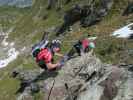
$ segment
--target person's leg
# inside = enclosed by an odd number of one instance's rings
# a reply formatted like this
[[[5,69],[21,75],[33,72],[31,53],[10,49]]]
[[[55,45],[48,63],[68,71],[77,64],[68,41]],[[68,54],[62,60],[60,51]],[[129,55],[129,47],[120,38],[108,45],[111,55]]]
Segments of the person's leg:
[[[78,56],[81,56],[82,50],[80,48],[76,48],[76,49]]]
[[[72,49],[68,52],[67,56],[70,58],[72,58],[76,52],[76,51],[74,47],[72,47]]]
[[[80,55],[81,57],[81,52],[82,52],[80,44],[78,44],[74,45],[74,46],[79,57]]]
[[[86,53],[90,51],[90,48],[88,47],[86,48],[85,48],[84,52]]]
[[[80,56],[84,55],[85,52],[83,48],[80,48]]]

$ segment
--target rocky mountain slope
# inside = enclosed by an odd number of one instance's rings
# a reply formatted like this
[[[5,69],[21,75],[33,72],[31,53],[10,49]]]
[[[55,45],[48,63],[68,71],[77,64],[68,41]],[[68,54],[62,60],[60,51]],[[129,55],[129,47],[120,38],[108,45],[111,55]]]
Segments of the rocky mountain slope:
[[[31,7],[24,8],[20,8],[8,6],[0,7],[1,14],[0,15],[0,33],[4,34],[0,38],[1,43],[0,46],[0,64],[2,67],[0,70],[0,100],[49,100],[69,100],[133,100],[133,92],[132,85],[133,77],[132,73],[133,67],[133,44],[132,37],[121,38],[117,38],[111,35],[117,30],[121,28],[132,23],[133,21],[132,6],[131,0],[35,0]],[[31,47],[40,40],[46,32],[49,33],[49,40],[58,39],[62,41],[62,53],[65,54],[71,49],[72,45],[80,39],[88,36],[92,37],[96,37],[95,44],[96,42],[96,47],[94,51],[94,55],[89,54],[69,60],[64,67],[57,71],[53,72],[45,72],[38,67],[31,55]],[[22,0],[13,0],[12,4],[18,4]],[[24,1],[27,5],[28,0]],[[59,58],[55,57],[55,61]],[[6,1],[10,4],[12,3]]]
[[[133,65],[115,65],[105,64],[101,63],[101,61],[93,55],[89,54],[86,54],[81,57],[78,57],[71,60],[67,62],[63,68],[61,70],[53,72],[47,72],[34,70],[30,71],[23,71],[20,69],[15,69],[13,72],[13,76],[14,76],[21,80],[21,86],[18,92],[22,93],[18,96],[18,100],[29,100],[27,99],[33,100],[33,98],[32,94],[36,93],[36,92],[40,91],[44,94],[42,98],[42,100],[132,100],[133,98],[133,84],[132,86],[133,78]]]

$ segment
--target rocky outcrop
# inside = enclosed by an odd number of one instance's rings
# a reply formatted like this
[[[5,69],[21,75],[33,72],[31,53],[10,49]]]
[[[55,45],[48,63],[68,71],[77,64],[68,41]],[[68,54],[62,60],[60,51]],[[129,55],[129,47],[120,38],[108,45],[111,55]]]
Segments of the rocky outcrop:
[[[74,25],[73,24],[81,19],[81,7],[79,5],[75,5],[73,8],[66,12],[66,14],[64,16],[64,22],[58,30],[57,29],[56,35],[58,36],[63,33],[67,30],[69,30],[70,26]]]
[[[132,85],[133,79],[133,75],[132,71],[133,66],[132,65],[128,66],[128,65],[115,66],[101,63],[101,61],[97,58],[94,56],[89,55],[91,54],[86,54],[81,57],[74,58],[68,61],[62,69],[57,71],[51,72],[44,72],[41,70],[27,71],[20,71],[14,70],[13,73],[13,77],[16,77],[21,80],[21,86],[19,90],[16,92],[21,92],[21,95],[18,97],[19,99],[28,95],[31,99],[33,93],[40,91],[44,92],[44,100],[47,100],[49,97],[49,100],[132,100],[133,96],[132,97],[133,89],[133,83]]]
[[[95,6],[90,8],[90,12],[89,9],[87,11],[91,13],[86,14],[86,15],[85,17],[83,13],[83,17],[81,21],[81,25],[84,27],[90,26],[93,25],[102,20],[102,17],[106,16],[111,8],[113,4],[113,0],[101,0],[99,4],[99,7],[95,7]],[[83,12],[85,10],[84,8]]]
[[[18,93],[27,94],[28,92],[30,96],[30,93],[38,92],[40,90],[45,92],[45,96],[43,97],[48,97],[50,91],[53,84],[54,82],[54,84],[51,95],[50,96],[51,100],[61,100],[64,98],[68,97],[69,95],[68,96],[69,89],[67,90],[65,86],[66,85],[69,87],[75,89],[71,92],[75,91],[76,87],[77,89],[80,87],[86,82],[84,81],[89,81],[92,77],[93,74],[94,76],[100,73],[102,66],[102,62],[101,64],[100,60],[95,57],[90,57],[87,55],[82,56],[84,57],[79,57],[71,60],[66,63],[66,64],[61,70],[52,72],[44,72],[41,70],[24,71],[20,69],[16,69],[12,72],[12,76],[17,78],[21,81],[20,88],[17,92]]]
[[[99,2],[99,6],[98,7],[95,5],[96,1],[94,0],[92,0],[91,5],[92,6],[85,4],[87,5],[75,5],[73,8],[66,12],[66,13],[64,17],[64,22],[60,28],[57,32],[56,36],[57,34],[57,36],[63,33],[67,30],[68,30],[70,26],[71,26],[77,22],[80,21],[81,25],[81,26],[86,27],[93,25],[94,25],[98,22],[102,20],[103,17],[107,15],[107,14],[111,8],[113,4],[113,0],[102,0]]]
[[[88,84],[90,85],[86,86],[87,90],[83,92],[79,95],[77,100],[132,100],[132,97],[133,89],[131,85],[133,80],[133,76],[132,78],[133,73],[129,71],[130,67],[128,66],[126,67],[128,68],[126,68],[122,66],[119,67],[115,66],[106,66],[105,69],[106,69],[104,74],[103,75],[99,80],[92,84]]]

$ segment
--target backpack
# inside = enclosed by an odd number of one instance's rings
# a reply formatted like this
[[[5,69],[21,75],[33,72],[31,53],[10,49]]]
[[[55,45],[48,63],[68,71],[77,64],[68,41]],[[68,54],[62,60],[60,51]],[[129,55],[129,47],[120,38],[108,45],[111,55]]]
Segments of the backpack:
[[[32,47],[32,56],[35,57],[36,57],[42,48],[46,48],[48,45],[49,41],[45,40],[47,41],[43,40],[42,41],[38,43],[33,46]]]
[[[36,57],[40,51],[40,49],[37,49],[33,51],[32,54],[33,57]]]

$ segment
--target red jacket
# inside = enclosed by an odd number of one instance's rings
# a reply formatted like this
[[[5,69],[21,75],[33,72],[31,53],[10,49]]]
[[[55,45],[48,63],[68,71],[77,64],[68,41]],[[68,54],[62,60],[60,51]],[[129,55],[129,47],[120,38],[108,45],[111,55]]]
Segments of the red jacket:
[[[41,49],[41,50],[37,56],[36,59],[37,62],[41,60],[43,60],[46,64],[51,62],[53,57],[53,56],[51,52],[48,48],[43,48],[45,49]]]
[[[84,49],[88,48],[90,41],[87,39],[83,39],[82,41],[82,45]]]

